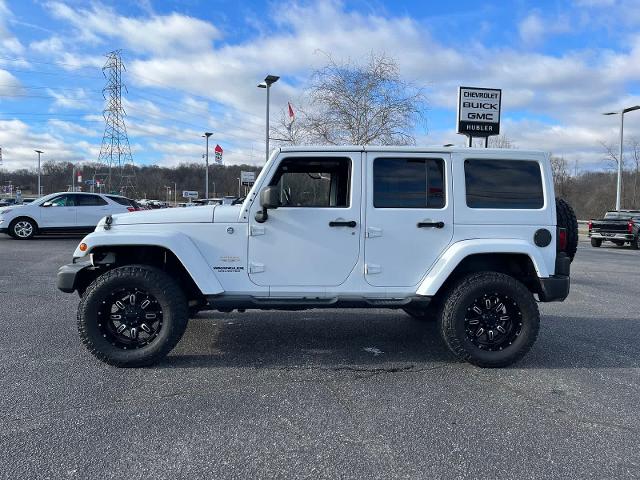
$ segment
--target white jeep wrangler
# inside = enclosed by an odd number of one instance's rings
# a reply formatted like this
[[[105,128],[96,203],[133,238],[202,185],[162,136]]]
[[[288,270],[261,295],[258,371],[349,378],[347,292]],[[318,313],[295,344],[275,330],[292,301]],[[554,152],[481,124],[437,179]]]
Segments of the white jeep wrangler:
[[[436,318],[444,341],[457,357],[483,367],[507,366],[518,360],[532,347],[539,329],[538,301],[562,301],[568,296],[570,263],[577,248],[577,224],[570,206],[555,198],[549,156],[539,152],[508,150],[353,146],[283,148],[272,154],[243,205],[145,211],[105,217],[75,250],[72,264],[61,267],[56,284],[61,291],[80,293],[78,324],[81,339],[92,354],[113,366],[139,366],[153,364],[168,354],[181,338],[192,312],[207,309],[228,312],[235,309],[385,308],[400,309],[419,319]]]

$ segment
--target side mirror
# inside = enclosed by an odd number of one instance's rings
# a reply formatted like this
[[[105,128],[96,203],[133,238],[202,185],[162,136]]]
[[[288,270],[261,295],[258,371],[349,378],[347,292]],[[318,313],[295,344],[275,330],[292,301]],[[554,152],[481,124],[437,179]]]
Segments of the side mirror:
[[[263,189],[260,193],[260,204],[263,210],[256,212],[255,219],[258,223],[264,223],[268,218],[267,209],[277,209],[280,205],[280,195],[278,187],[274,186],[268,186]]]
[[[260,205],[265,209],[277,209],[280,205],[280,194],[279,190],[277,186],[268,186],[263,189],[260,194]]]
[[[52,203],[51,205],[51,202],[47,201],[45,202],[40,206],[45,207],[51,207]]]

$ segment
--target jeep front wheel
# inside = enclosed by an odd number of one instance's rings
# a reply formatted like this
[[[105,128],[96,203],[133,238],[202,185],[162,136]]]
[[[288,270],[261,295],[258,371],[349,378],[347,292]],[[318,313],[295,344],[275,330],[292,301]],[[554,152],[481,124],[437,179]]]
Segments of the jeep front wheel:
[[[602,242],[602,240],[601,239],[591,238],[590,241],[592,247],[596,247],[596,248],[601,246]]]
[[[185,331],[188,320],[188,304],[184,294],[176,282],[164,272],[156,268],[144,265],[131,265],[117,268],[109,271],[98,277],[84,292],[78,310],[78,330],[83,343],[94,356],[108,364],[121,367],[135,367],[151,365],[165,357],[176,345]]]
[[[539,328],[539,312],[534,297],[522,283],[507,275],[494,272],[484,272],[466,276],[454,286],[444,300],[444,305],[440,321],[440,331],[445,342],[451,351],[459,358],[480,367],[502,367],[510,365],[522,358],[530,349],[536,339]]]

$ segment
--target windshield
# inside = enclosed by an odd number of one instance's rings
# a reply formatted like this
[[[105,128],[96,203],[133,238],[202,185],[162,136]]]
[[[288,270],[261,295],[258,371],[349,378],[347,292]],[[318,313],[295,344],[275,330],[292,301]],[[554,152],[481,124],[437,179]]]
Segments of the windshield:
[[[32,205],[40,205],[45,202],[57,196],[63,194],[59,192],[58,193],[54,193],[46,195],[31,202]]]

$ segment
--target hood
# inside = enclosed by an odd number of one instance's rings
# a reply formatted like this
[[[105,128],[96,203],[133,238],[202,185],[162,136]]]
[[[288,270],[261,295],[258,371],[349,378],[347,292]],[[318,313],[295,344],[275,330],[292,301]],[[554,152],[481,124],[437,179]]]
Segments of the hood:
[[[213,221],[214,211],[215,206],[199,206],[195,207],[158,209],[156,210],[147,210],[113,215],[113,225],[160,224],[185,223],[209,223]],[[101,225],[105,220],[101,220]]]
[[[238,222],[240,214],[242,210],[242,205],[216,205],[214,213],[214,222],[219,223],[231,223]]]

